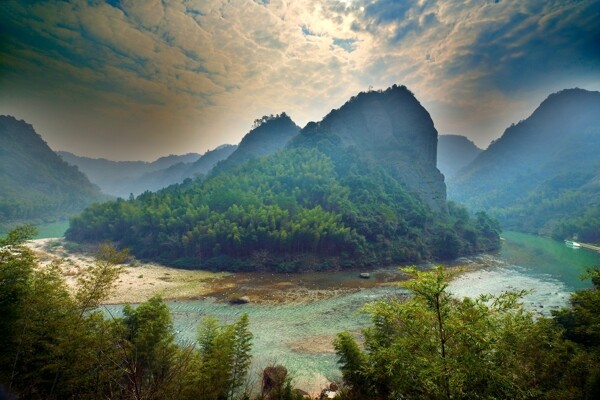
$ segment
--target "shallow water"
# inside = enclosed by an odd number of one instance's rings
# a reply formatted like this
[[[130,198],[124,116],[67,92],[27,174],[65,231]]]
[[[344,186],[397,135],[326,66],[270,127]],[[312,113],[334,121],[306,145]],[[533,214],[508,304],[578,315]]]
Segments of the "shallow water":
[[[493,267],[487,267],[463,274],[450,284],[449,290],[458,296],[476,297],[481,294],[490,294],[497,295],[506,291],[530,291],[523,298],[523,303],[526,308],[548,316],[552,310],[566,306],[571,292],[590,287],[591,283],[589,279],[584,280],[580,279],[586,268],[600,264],[600,254],[583,249],[572,249],[560,242],[532,235],[515,232],[503,232],[505,239],[501,250],[496,257],[497,264]]]
[[[232,323],[244,312],[250,315],[250,328],[254,335],[253,378],[258,382],[258,371],[270,364],[284,364],[293,375],[296,386],[306,390],[315,391],[325,386],[328,380],[340,379],[340,374],[331,342],[338,332],[345,331],[358,332],[369,323],[368,316],[360,313],[360,309],[369,302],[405,294],[404,290],[395,286],[377,286],[377,283],[393,281],[399,277],[395,268],[376,271],[370,280],[359,280],[357,272],[313,273],[302,275],[241,275],[242,287],[250,293],[267,293],[273,287],[302,285],[313,290],[342,287],[354,291],[337,297],[300,304],[250,304],[235,306],[212,299],[174,301],[169,303],[173,311],[178,340],[183,343],[194,342],[199,322],[207,315],[213,315],[223,322]],[[483,293],[497,294],[507,290],[535,290],[524,298],[524,305],[543,314],[565,305],[571,291],[590,286],[590,282],[578,280],[587,266],[597,265],[600,259],[597,253],[567,248],[563,243],[520,233],[506,232],[502,250],[495,255],[463,260],[475,267],[474,271],[465,273],[450,284],[450,289],[458,296],[476,296]],[[113,314],[120,315],[121,306],[106,306]]]
[[[341,375],[337,367],[335,355],[331,343],[336,334],[343,331],[357,332],[369,322],[368,316],[360,312],[362,306],[373,301],[406,293],[402,288],[387,286],[360,290],[356,292],[325,300],[303,304],[274,305],[250,304],[235,306],[209,299],[169,302],[174,316],[174,323],[178,340],[184,344],[194,341],[198,326],[203,317],[210,315],[215,316],[225,323],[233,323],[243,313],[248,313],[250,320],[250,328],[254,335],[253,346],[254,360],[254,376],[266,366],[274,364],[284,364],[293,375],[295,383],[306,390],[317,390],[329,380],[339,379]],[[121,306],[106,306],[116,317],[121,315]]]
[[[592,283],[588,280],[581,280],[580,276],[585,272],[587,267],[600,265],[600,253],[581,248],[575,249],[567,247],[564,243],[541,237],[517,232],[503,232],[505,240],[502,249],[499,254],[499,258],[509,264],[523,267],[526,275],[539,278],[543,280],[548,276],[561,282],[570,291],[590,287]]]
[[[33,238],[34,239],[55,238],[64,236],[65,233],[69,226],[69,220],[58,221],[49,223],[45,223],[36,225],[37,233]],[[4,235],[12,229],[19,224],[14,225],[12,224],[9,226],[0,226],[0,235]]]

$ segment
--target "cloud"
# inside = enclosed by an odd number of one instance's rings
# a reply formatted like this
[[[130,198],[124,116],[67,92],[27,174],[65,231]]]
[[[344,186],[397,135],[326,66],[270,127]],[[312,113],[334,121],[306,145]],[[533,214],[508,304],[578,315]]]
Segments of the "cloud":
[[[285,111],[300,124],[319,119],[361,89],[387,87],[394,83],[406,84],[431,112],[440,131],[468,134],[481,145],[499,135],[501,130],[546,95],[567,85],[599,85],[600,48],[599,3],[592,1],[503,2],[483,1],[302,0],[292,1],[213,0],[141,1],[130,0],[92,1],[47,1],[31,3],[12,1],[0,2],[0,112],[11,112],[55,128],[49,133],[58,147],[74,146],[59,129],[67,130],[71,119],[81,138],[97,143],[96,154],[82,148],[78,152],[110,157],[116,151],[110,146],[101,147],[102,129],[82,129],[82,118],[74,119],[73,108],[86,115],[89,124],[119,131],[124,143],[146,142],[148,146],[121,147],[121,158],[127,158],[126,151],[147,159],[167,153],[200,152],[226,142],[238,142],[257,116]],[[60,125],[50,118],[65,120]]]

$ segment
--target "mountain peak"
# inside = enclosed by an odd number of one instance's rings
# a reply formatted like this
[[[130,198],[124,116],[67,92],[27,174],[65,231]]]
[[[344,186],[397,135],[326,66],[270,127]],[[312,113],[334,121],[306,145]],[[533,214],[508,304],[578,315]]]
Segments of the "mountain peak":
[[[310,140],[320,134],[337,136],[343,146],[357,148],[368,161],[381,165],[402,181],[408,189],[416,193],[434,210],[445,210],[445,187],[443,176],[436,168],[437,150],[437,132],[429,114],[416,98],[413,93],[404,86],[395,85],[385,90],[362,92],[354,96],[341,107],[331,111],[320,123],[309,123],[302,131],[296,142],[300,142]]]
[[[234,166],[239,165],[251,159],[267,155],[275,152],[283,148],[289,141],[293,137],[299,133],[300,129],[284,111],[283,113],[275,115],[265,116],[255,120],[252,128],[243,138],[235,151],[225,160],[221,162],[214,168],[213,173],[219,172]]]

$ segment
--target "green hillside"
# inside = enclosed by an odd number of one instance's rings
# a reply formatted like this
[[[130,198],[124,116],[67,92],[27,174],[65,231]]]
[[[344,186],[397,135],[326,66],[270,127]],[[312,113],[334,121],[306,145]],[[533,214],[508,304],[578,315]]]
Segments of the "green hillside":
[[[376,161],[372,149],[368,160],[356,146],[343,146],[343,140],[332,131],[322,131],[312,123],[284,149],[272,155],[255,159],[212,176],[203,181],[198,180],[172,186],[156,193],[146,193],[131,201],[124,200],[92,206],[73,219],[66,237],[78,241],[112,240],[129,249],[138,257],[157,260],[176,266],[236,270],[267,269],[281,271],[296,271],[310,269],[333,269],[455,257],[499,248],[498,225],[482,213],[472,217],[462,208],[450,202],[441,211],[433,211],[419,194],[408,189],[397,166],[390,167]],[[351,110],[361,109],[367,114],[373,94],[358,96]],[[376,96],[408,96],[404,90],[396,88]],[[339,121],[347,110],[345,105],[335,115]],[[398,151],[415,152],[414,147]],[[426,174],[424,165],[420,173]]]
[[[89,182],[85,175],[75,167],[69,165],[53,152],[29,124],[9,116],[0,116],[0,224],[7,225],[19,222],[41,222],[54,220],[82,210],[93,202],[108,199],[100,193],[99,188]]]
[[[502,137],[492,144],[453,179],[449,181],[448,188],[449,198],[466,204],[474,210],[486,210],[499,219],[504,228],[546,235],[561,239],[576,236],[585,241],[600,242],[600,144],[600,93],[578,89],[568,89],[551,95],[538,107],[530,117],[508,128]]]

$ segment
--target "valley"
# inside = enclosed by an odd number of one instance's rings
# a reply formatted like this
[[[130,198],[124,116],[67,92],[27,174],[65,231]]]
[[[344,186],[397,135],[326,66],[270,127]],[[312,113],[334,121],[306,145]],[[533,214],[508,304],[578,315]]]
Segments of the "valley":
[[[570,1],[210,0],[93,0],[0,0],[0,399],[165,400],[587,400],[600,398],[600,1]]]

